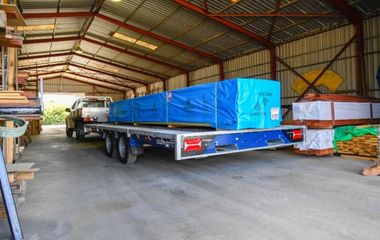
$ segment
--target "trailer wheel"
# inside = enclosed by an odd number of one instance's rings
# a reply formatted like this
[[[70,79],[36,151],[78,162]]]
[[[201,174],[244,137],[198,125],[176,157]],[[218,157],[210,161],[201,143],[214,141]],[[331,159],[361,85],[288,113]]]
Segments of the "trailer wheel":
[[[113,142],[114,144],[113,138],[111,134],[112,133],[106,133],[105,136],[105,148],[106,154],[108,157],[112,157],[113,155],[113,148],[114,150]]]
[[[118,150],[119,154],[120,162],[126,164],[134,164],[137,159],[137,155],[133,155],[131,152],[129,145],[129,141],[127,137],[126,136],[122,136],[119,138],[118,145]]]

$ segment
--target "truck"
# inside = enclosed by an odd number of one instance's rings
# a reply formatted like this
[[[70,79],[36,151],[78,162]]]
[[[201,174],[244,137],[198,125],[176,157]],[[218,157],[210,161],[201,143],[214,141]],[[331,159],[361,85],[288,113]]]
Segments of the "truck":
[[[85,135],[91,133],[84,128],[84,124],[97,123],[104,123],[108,122],[109,106],[112,101],[112,98],[107,96],[85,96],[77,99],[70,108],[66,108],[66,112],[70,112],[66,119],[66,133],[67,137],[72,137],[74,131],[77,139],[84,139]]]
[[[194,158],[203,158],[213,156],[264,149],[276,149],[291,146],[304,140],[305,126],[297,125],[285,125],[273,128],[261,129],[225,130],[221,130],[206,128],[173,128],[162,126],[153,126],[143,125],[139,126],[131,125],[122,125],[115,123],[97,123],[93,124],[85,124],[84,127],[88,132],[99,132],[105,141],[105,152],[107,156],[114,158],[118,158],[121,163],[133,164],[144,152],[144,147],[155,147],[173,150],[175,160],[182,160]]]

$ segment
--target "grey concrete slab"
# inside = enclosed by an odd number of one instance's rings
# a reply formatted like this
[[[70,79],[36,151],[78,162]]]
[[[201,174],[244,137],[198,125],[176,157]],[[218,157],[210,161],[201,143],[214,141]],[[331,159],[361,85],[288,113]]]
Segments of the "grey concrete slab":
[[[350,160],[343,160],[337,157],[309,157],[297,155],[286,151],[261,151],[214,157],[196,160],[174,161],[171,152],[149,148],[135,165],[122,165],[117,160],[106,157],[103,153],[103,143],[95,136],[80,142],[65,137],[64,129],[49,128],[44,131],[42,135],[34,138],[22,160],[36,162],[35,167],[40,168],[34,179],[28,183],[26,202],[20,206],[19,213],[26,238],[35,240],[40,239],[191,239],[347,239],[380,239],[380,177],[364,177],[358,174],[361,168],[369,166],[370,162]],[[7,222],[0,221],[0,238],[6,236]]]

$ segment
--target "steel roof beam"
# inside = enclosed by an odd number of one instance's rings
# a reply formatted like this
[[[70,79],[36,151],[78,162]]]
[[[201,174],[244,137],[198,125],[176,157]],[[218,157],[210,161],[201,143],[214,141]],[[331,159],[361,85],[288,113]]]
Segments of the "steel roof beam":
[[[45,13],[27,14],[23,14],[25,19],[32,18],[48,18],[71,17],[85,17],[94,16],[101,19],[125,29],[144,35],[163,42],[183,49],[187,51],[192,52],[207,58],[215,62],[221,62],[221,59],[211,54],[201,50],[192,47],[182,43],[169,38],[164,37],[160,35],[145,30],[126,23],[110,17],[106,16],[102,14],[89,12],[80,12],[76,13],[72,12],[70,13]]]
[[[358,23],[362,21],[363,19],[363,17],[359,13],[355,11],[353,7],[348,4],[343,0],[330,0],[326,2],[330,3],[329,4],[334,6],[337,10],[341,12],[345,15],[354,23]]]
[[[182,43],[176,41],[172,39],[168,38],[162,36],[145,30],[126,23],[112,18],[101,14],[96,14],[96,18],[97,17],[101,19],[114,24],[120,27],[152,38],[168,44],[171,45],[178,47],[190,52],[195,53],[199,55],[207,58],[213,61],[214,62],[220,62],[223,60],[211,54],[201,50],[192,47]]]
[[[79,17],[89,17],[94,16],[94,13],[90,12],[58,12],[56,13],[24,13],[22,14],[25,20],[26,19],[33,19],[50,18],[54,18]]]
[[[65,74],[70,74],[81,77],[86,78],[90,80],[96,81],[108,84],[110,84],[121,87],[131,89],[136,89],[131,87],[130,86],[121,84],[115,83],[108,81],[91,77],[76,73],[71,72],[67,72],[63,70],[60,71],[58,71],[46,72],[37,74],[29,75],[29,77],[33,77],[44,76],[54,74],[62,74],[67,73]],[[28,80],[28,82],[32,82],[36,80]],[[50,78],[54,78],[56,77],[52,77]],[[103,85],[98,85],[101,86]]]
[[[281,13],[275,12],[277,13],[210,13],[206,15],[209,17],[336,17],[343,16],[342,14],[334,13],[304,13],[300,12],[288,13]]]
[[[53,77],[43,78],[43,81],[57,79],[57,77],[63,77],[61,78],[65,79],[81,83],[85,83],[85,84],[97,86],[111,90],[114,90],[120,92],[125,92],[117,88],[112,88],[112,87],[101,84],[99,84],[88,82],[84,80],[77,79],[62,75],[61,76]],[[37,80],[30,80],[27,82],[37,82]],[[126,89],[130,89],[131,88],[125,87]]]
[[[66,65],[68,64],[64,62],[60,62],[58,63],[49,64],[43,65],[32,66],[24,67],[19,67],[18,69],[19,71],[28,70],[35,69],[44,68],[53,67]]]
[[[162,81],[163,77],[159,76],[131,67],[116,63],[110,62],[105,60],[92,57],[74,52],[67,52],[65,53],[49,54],[32,56],[18,57],[18,60],[22,61],[23,60],[29,60],[43,58],[57,57],[64,56],[73,56],[73,55],[77,56],[91,60],[99,62],[112,66],[127,70],[132,71],[139,73],[156,78]],[[167,78],[168,78],[168,76],[164,76]]]
[[[215,16],[209,16],[207,11],[202,8],[195,5],[186,0],[171,0],[173,1],[187,9],[214,20],[215,21],[247,36],[256,41],[262,44],[269,49],[270,48],[274,47],[274,44],[270,41],[257,34],[242,27],[225,19],[221,17]]]
[[[240,26],[221,17],[215,16],[209,16],[206,10],[193,4],[186,0],[172,0],[183,7],[187,9],[209,18],[223,25],[244,35],[250,38],[255,41],[260,43],[269,50],[270,54],[270,63],[271,75],[271,79],[276,79],[277,68],[276,55],[276,51],[275,44],[269,40],[259,35]]]
[[[131,89],[136,89],[136,87],[133,87],[121,84],[115,83],[101,79],[96,78],[87,76],[85,75],[74,72],[69,71],[71,72],[66,72],[63,74],[69,74],[80,77],[86,78],[90,80],[98,81],[103,82],[117,86],[118,86]]]
[[[122,76],[107,72],[95,69],[90,68],[73,63],[69,63],[70,66],[72,66],[84,69],[85,70],[96,72],[100,74],[106,75],[109,76],[116,78],[122,79],[122,80],[131,82],[144,85],[145,86],[147,86],[149,84],[145,82],[141,82],[128,78]]]
[[[178,66],[159,60],[155,58],[150,57],[139,54],[122,48],[113,46],[102,42],[85,37],[76,36],[74,37],[62,37],[58,38],[38,39],[32,39],[28,40],[28,39],[23,41],[23,44],[27,45],[28,44],[48,43],[52,42],[73,41],[82,40],[113,50],[122,53],[136,57],[142,59],[171,68],[176,69],[187,74],[188,70]]]
[[[32,66],[24,67],[19,68],[20,71],[27,70],[36,69],[53,67],[60,66],[65,66],[70,65],[68,66],[73,66],[87,70],[92,71],[97,73],[106,75],[122,79],[126,81],[144,85],[145,86],[147,86],[147,83],[141,82],[131,79],[109,73],[95,69],[87,68],[87,67],[71,63],[61,62],[58,63],[43,65]]]
[[[26,56],[18,56],[18,60],[20,61],[29,60],[45,58],[49,58],[65,56],[69,56],[73,54],[72,52],[65,52],[67,53],[62,53],[48,54],[42,55]]]

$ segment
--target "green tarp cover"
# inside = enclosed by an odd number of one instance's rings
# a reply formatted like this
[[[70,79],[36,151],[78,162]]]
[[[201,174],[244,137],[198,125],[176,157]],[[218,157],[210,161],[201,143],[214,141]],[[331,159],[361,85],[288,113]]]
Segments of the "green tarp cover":
[[[364,126],[346,126],[336,127],[334,130],[334,147],[336,151],[337,149],[337,144],[335,144],[339,141],[349,141],[353,139],[353,137],[357,137],[370,134],[371,135],[375,135],[376,137],[379,133],[379,125],[368,125]]]

